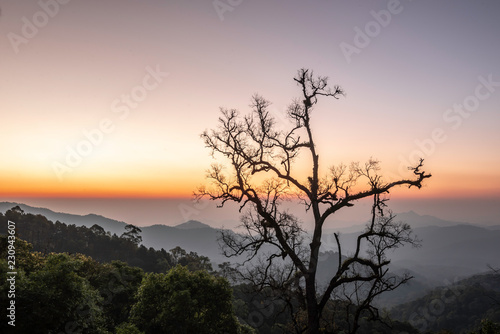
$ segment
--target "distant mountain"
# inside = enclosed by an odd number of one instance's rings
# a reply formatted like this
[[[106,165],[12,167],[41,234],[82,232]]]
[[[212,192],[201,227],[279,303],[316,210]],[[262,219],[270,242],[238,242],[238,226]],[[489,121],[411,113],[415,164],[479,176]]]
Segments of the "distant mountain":
[[[431,216],[418,214],[412,211],[396,214],[396,220],[405,222],[412,226],[414,233],[421,241],[421,248],[406,246],[398,249],[387,255],[391,260],[391,272],[398,273],[409,272],[414,278],[409,284],[383,296],[379,302],[383,305],[390,306],[400,303],[405,300],[412,300],[421,296],[433,287],[439,286],[458,279],[467,277],[486,271],[489,264],[500,268],[500,230],[499,226],[492,226],[482,227],[474,225],[447,221]],[[353,253],[359,231],[364,229],[366,224],[360,225],[354,225],[350,228],[337,230],[340,234],[344,254]],[[337,251],[337,245],[333,234],[334,230],[330,229],[322,238],[322,242],[325,247],[324,251]]]
[[[221,263],[230,260],[221,253],[217,240],[220,231],[198,221],[192,220],[176,226],[156,225],[141,227],[142,244],[149,248],[170,250],[178,246],[189,252],[192,251],[208,257],[214,262]],[[5,202],[0,202],[0,212],[4,213],[13,207],[18,206],[27,213],[40,214],[46,217],[53,222],[59,221],[68,224],[90,227],[95,224],[99,225],[105,230],[120,236],[125,230],[126,223],[103,217],[95,214],[81,215],[68,214],[55,212],[49,209],[32,207],[21,203]]]
[[[395,213],[396,219],[398,221],[402,221],[409,224],[413,228],[425,227],[430,226],[436,226],[443,227],[447,226],[464,225],[469,225],[462,222],[456,222],[444,220],[433,216],[427,215],[420,215],[412,211],[407,211],[409,212]],[[324,234],[330,234],[335,232],[348,233],[352,233],[359,232],[365,229],[368,220],[364,223],[360,223],[359,221],[353,222],[342,221],[338,221],[338,228],[328,228],[324,230]],[[495,229],[496,226],[490,226],[486,228]],[[496,228],[496,229],[500,229],[500,225],[496,227]]]
[[[126,223],[94,214],[80,215],[56,212],[46,208],[41,208],[29,206],[21,203],[7,202],[0,202],[0,212],[4,213],[8,210],[18,205],[24,212],[34,214],[40,214],[44,216],[48,219],[54,222],[59,221],[68,224],[68,225],[73,224],[77,226],[85,226],[90,228],[92,225],[96,224],[102,227],[107,231],[112,233],[116,233],[119,237],[125,230]]]
[[[388,255],[391,260],[392,265],[400,269],[406,269],[417,272],[427,280],[425,283],[434,286],[441,285],[446,281],[459,277],[465,277],[485,271],[488,264],[495,266],[500,266],[500,230],[490,230],[482,227],[471,225],[456,225],[452,226],[426,226],[413,228],[414,233],[421,241],[421,248],[406,246],[398,249]],[[358,233],[346,233],[340,235],[344,254],[354,251]],[[323,235],[322,241],[327,250],[337,251],[334,235]]]
[[[141,228],[142,232],[141,234],[144,246],[151,247],[158,249],[163,248],[166,250],[170,250],[178,246],[188,251],[192,251],[210,258],[212,262],[220,263],[230,261],[222,253],[219,247],[217,240],[219,236],[220,230],[212,228],[209,226],[201,223],[199,224],[189,224],[181,227],[181,228],[162,225],[155,225]]]
[[[443,226],[469,225],[466,223],[449,221],[428,215],[420,215],[412,211],[407,211],[409,212],[395,213],[396,221],[401,221],[409,224],[413,229],[421,227],[434,226],[445,227]],[[328,225],[339,226],[337,227],[329,227],[324,229],[323,235],[333,235],[333,233],[339,232],[342,234],[358,233],[364,230],[369,221],[368,220],[363,223],[356,221],[335,221],[335,220]],[[495,226],[488,226],[489,229],[495,229]],[[500,229],[499,225],[496,229]]]
[[[470,225],[462,222],[456,222],[444,220],[433,216],[427,215],[420,215],[412,211],[408,212],[398,213],[396,215],[396,220],[405,222],[409,224],[414,228],[424,227],[431,226],[436,226],[440,227],[460,225]]]
[[[488,264],[500,268],[500,230],[472,225],[466,225],[447,221],[431,216],[422,216],[411,211],[404,213],[398,214],[396,219],[407,222],[412,225],[415,233],[422,242],[422,248],[403,247],[388,255],[394,270],[409,270],[418,274],[419,284],[423,286],[436,286],[459,277],[466,277],[486,270]],[[169,250],[179,246],[188,251],[192,251],[207,256],[213,261],[219,263],[234,259],[229,259],[222,255],[217,241],[221,231],[201,222],[192,220],[176,226],[157,225],[141,227],[143,244],[147,247]],[[90,227],[96,223],[107,231],[121,235],[124,231],[126,223],[91,214],[83,216],[63,213],[57,213],[47,209],[31,207],[23,204],[3,202],[0,205],[0,211],[4,212],[18,204],[25,212],[43,215],[54,222],[58,220],[64,223]],[[358,233],[344,232],[340,234],[344,255],[353,250]],[[321,251],[336,251],[336,242],[331,230],[326,230],[321,241],[325,247]],[[359,232],[364,226],[359,225]]]
[[[197,229],[210,228],[212,227],[208,225],[195,220],[191,220],[189,221],[175,226],[175,228],[180,229],[186,229],[184,230],[191,229]]]
[[[394,307],[390,312],[392,318],[401,321],[407,321],[420,331],[426,333],[431,331],[435,333],[446,330],[455,333],[468,333],[472,330],[481,326],[481,321],[487,319],[493,322],[500,322],[500,274],[489,273],[473,276],[463,280],[458,280],[434,289],[418,299]],[[495,330],[490,333],[497,333]]]

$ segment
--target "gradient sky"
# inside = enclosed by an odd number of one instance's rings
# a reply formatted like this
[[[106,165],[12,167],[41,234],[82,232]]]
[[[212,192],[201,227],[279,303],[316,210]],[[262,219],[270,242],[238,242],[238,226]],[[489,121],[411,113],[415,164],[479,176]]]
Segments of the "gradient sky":
[[[324,169],[339,162],[364,161],[372,156],[381,160],[388,179],[401,176],[405,166],[419,155],[426,159],[426,169],[434,175],[420,191],[397,191],[397,195],[406,198],[487,198],[500,200],[500,42],[500,3],[496,1],[410,1],[239,1],[73,0],[61,5],[54,0],[28,1],[7,0],[0,3],[0,96],[2,117],[0,124],[0,196],[5,199],[17,197],[162,197],[189,196],[204,180],[205,171],[212,161],[199,136],[202,131],[215,126],[221,106],[247,112],[251,94],[258,93],[273,102],[272,109],[282,127],[287,125],[282,116],[287,104],[300,93],[292,79],[299,68],[306,67],[342,86],[348,95],[340,100],[321,100],[313,116],[313,125]],[[80,159],[67,157],[79,148],[87,154]],[[95,144],[89,145],[85,132],[93,133]],[[138,97],[126,103],[126,95]],[[461,103],[471,110],[459,111]]]

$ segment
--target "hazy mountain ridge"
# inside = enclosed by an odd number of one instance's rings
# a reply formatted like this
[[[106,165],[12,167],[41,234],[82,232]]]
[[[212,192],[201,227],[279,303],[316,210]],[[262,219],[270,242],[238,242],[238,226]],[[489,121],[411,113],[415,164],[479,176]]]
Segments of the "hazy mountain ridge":
[[[395,221],[402,221],[407,223],[413,228],[432,226],[441,227],[460,225],[474,225],[469,223],[464,222],[460,222],[448,221],[443,219],[428,215],[420,215],[413,211],[395,213]],[[365,229],[368,219],[366,222],[362,223],[351,221],[353,222],[343,221],[338,221],[340,227],[329,227],[324,229],[324,234],[332,234],[336,232],[344,233],[348,234],[349,233],[359,232]],[[500,225],[496,226],[487,227],[487,228],[496,229],[500,229]]]
[[[404,213],[398,214],[396,219],[409,223],[413,228],[414,232],[422,241],[422,247],[417,249],[410,247],[404,247],[389,255],[392,260],[393,270],[408,270],[418,273],[418,284],[422,286],[433,286],[442,285],[444,281],[476,274],[485,271],[488,264],[495,266],[500,266],[500,260],[496,254],[500,254],[500,230],[488,228],[470,224],[451,222],[430,216],[423,216],[411,211]],[[147,247],[169,250],[178,246],[190,251],[207,256],[214,262],[219,263],[234,259],[229,259],[222,255],[217,240],[221,231],[198,221],[192,220],[175,226],[157,225],[142,227],[142,243]],[[57,213],[45,208],[36,208],[23,204],[7,202],[1,202],[0,211],[4,212],[18,204],[25,212],[44,215],[50,220],[54,221],[58,220],[64,223],[90,227],[96,223],[107,231],[121,235],[124,231],[125,223],[93,214],[83,216],[63,213]],[[355,243],[357,233],[340,233],[344,253],[351,251]],[[323,239],[324,251],[336,251],[336,243],[330,228],[325,232]],[[365,225],[356,225],[354,229],[362,230]]]
[[[198,221],[191,220],[176,226],[156,225],[141,227],[142,244],[148,247],[152,247],[158,250],[162,248],[169,250],[179,246],[188,251],[192,251],[208,257],[213,261],[217,263],[221,263],[229,260],[221,254],[217,241],[219,230],[211,227]],[[27,213],[40,214],[46,217],[53,222],[59,221],[63,223],[89,227],[95,224],[102,226],[104,230],[120,236],[125,230],[126,223],[94,214],[83,215],[79,215],[56,212],[46,208],[40,208],[34,207],[20,203],[8,202],[0,202],[0,212],[4,213],[13,207],[18,206]]]
[[[391,318],[401,321],[409,321],[414,327],[422,332],[444,330],[450,330],[454,333],[468,333],[474,328],[478,328],[484,318],[494,322],[500,321],[500,274],[488,272],[455,281],[430,290],[424,295],[414,300],[402,303],[390,309]],[[494,333],[489,331],[486,333]]]
[[[201,229],[212,228],[212,227],[206,224],[200,222],[196,220],[190,220],[186,222],[175,226],[174,227],[178,229],[192,230],[193,229]]]
[[[59,221],[68,225],[73,224],[77,226],[85,226],[90,228],[92,225],[96,224],[102,227],[107,231],[121,235],[125,230],[126,222],[111,219],[100,215],[94,214],[81,215],[58,212],[45,208],[35,207],[20,203],[10,202],[0,202],[0,212],[4,213],[8,210],[18,205],[24,212],[34,214],[40,214],[44,216],[48,219],[54,222]]]
[[[414,234],[421,240],[421,248],[414,248],[408,245],[399,249],[388,255],[393,266],[400,269],[406,269],[417,272],[425,278],[425,283],[432,286],[441,285],[444,281],[454,279],[458,277],[462,278],[486,271],[488,265],[500,266],[500,260],[498,256],[500,252],[500,230],[490,230],[483,227],[472,225],[456,225],[452,226],[435,226],[413,227]],[[358,233],[340,233],[340,239],[343,244],[344,255],[354,251]],[[334,235],[330,234],[323,237],[322,241],[325,246],[326,250],[337,251]]]

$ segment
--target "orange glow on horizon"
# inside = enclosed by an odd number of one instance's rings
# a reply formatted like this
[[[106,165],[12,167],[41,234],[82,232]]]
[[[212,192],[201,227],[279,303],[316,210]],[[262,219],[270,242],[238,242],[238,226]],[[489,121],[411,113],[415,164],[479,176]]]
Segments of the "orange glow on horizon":
[[[55,197],[78,198],[84,197],[101,198],[190,198],[193,192],[196,188],[196,184],[187,184],[181,180],[177,182],[169,182],[165,180],[160,180],[155,182],[155,180],[107,180],[107,182],[101,179],[89,180],[79,180],[71,182],[64,182],[58,183],[51,180],[30,178],[24,178],[21,180],[5,179],[1,180],[0,196],[7,197]]]
[[[41,197],[90,198],[191,198],[200,185],[208,185],[209,181],[204,177],[203,166],[194,165],[187,168],[153,168],[128,171],[118,167],[109,172],[105,169],[88,172],[77,170],[74,174],[70,174],[61,182],[57,181],[54,175],[26,171],[10,172],[3,172],[0,178],[0,196],[7,197]],[[433,177],[424,180],[421,190],[414,187],[401,186],[391,189],[387,197],[397,199],[450,198],[500,198],[500,177],[492,173],[486,173],[479,175],[465,175],[457,171],[445,171],[436,167],[435,172],[431,170]],[[360,181],[353,191],[361,191],[366,190],[366,183]],[[307,174],[303,168],[300,180],[305,180]],[[262,178],[254,178],[257,184]]]
[[[30,178],[25,178],[21,181],[3,178],[0,182],[1,186],[0,195],[5,198],[12,197],[27,197],[68,198],[182,198],[191,199],[194,193],[201,184],[207,184],[207,180],[188,180],[181,178],[175,182],[164,180],[153,180],[149,179],[139,180],[102,180],[98,179],[92,180],[81,180],[69,182],[56,183],[51,180]],[[487,197],[500,199],[500,191],[493,181],[489,186],[483,183],[474,184],[465,180],[461,183],[451,182],[445,182],[445,180],[435,180],[431,179],[426,181],[421,189],[414,187],[401,186],[391,189],[387,197],[391,199],[456,198],[478,198]]]

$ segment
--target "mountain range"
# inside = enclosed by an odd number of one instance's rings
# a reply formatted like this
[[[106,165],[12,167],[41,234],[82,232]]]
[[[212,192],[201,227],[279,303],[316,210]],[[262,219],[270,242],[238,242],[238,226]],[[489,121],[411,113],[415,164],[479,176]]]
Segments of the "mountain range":
[[[392,261],[393,270],[397,272],[410,271],[416,278],[413,283],[424,287],[430,287],[442,285],[452,281],[486,271],[489,265],[500,267],[500,226],[483,227],[475,225],[447,221],[431,216],[423,216],[411,211],[398,214],[397,219],[409,223],[413,228],[414,233],[421,241],[421,248],[403,247],[388,255]],[[217,241],[220,231],[198,221],[191,220],[176,226],[156,225],[141,227],[142,243],[147,247],[170,250],[178,246],[208,257],[215,263],[220,263],[231,260],[222,255]],[[49,220],[90,227],[96,223],[112,234],[121,235],[125,230],[126,223],[94,214],[78,215],[57,212],[44,208],[37,208],[23,204],[10,202],[0,202],[0,212],[4,212],[14,206],[18,206],[27,213],[45,215]],[[344,255],[353,250],[358,232],[364,228],[363,224],[354,224],[349,229],[339,229]],[[333,233],[336,229],[325,229],[322,241],[325,251],[336,252],[336,245]],[[323,264],[327,273],[331,265],[326,258]]]

